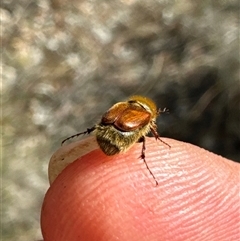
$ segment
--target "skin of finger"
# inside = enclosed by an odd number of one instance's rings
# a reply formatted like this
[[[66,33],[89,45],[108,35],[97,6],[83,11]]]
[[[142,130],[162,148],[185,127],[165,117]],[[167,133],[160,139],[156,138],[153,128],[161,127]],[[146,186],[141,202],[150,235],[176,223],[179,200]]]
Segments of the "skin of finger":
[[[226,159],[206,151],[198,147],[185,143],[163,138],[171,147],[170,149],[160,142],[156,142],[154,138],[147,138],[146,147],[146,161],[160,185],[156,186],[154,180],[139,157],[141,152],[141,143],[135,144],[130,150],[125,153],[109,157],[105,155],[99,150],[95,150],[79,158],[68,166],[64,170],[53,183],[46,194],[42,207],[41,224],[44,241],[62,240],[67,241],[79,241],[96,240],[101,241],[130,240],[134,241],[167,240],[174,241],[197,240],[239,240],[240,207],[239,202],[239,165]]]

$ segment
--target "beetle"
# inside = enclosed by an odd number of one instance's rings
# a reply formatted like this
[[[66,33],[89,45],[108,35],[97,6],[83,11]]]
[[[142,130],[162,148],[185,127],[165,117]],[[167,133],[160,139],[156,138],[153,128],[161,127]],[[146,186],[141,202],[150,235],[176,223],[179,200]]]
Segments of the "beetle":
[[[126,151],[133,145],[137,142],[143,142],[141,156],[147,168],[158,186],[158,183],[154,175],[148,166],[145,159],[145,155],[146,145],[145,136],[150,132],[154,135],[155,139],[160,141],[166,145],[170,148],[171,146],[162,140],[161,140],[157,130],[156,119],[161,113],[169,111],[166,108],[158,110],[155,103],[150,99],[146,97],[138,95],[134,95],[127,100],[123,102],[119,102],[114,105],[106,112],[103,115],[100,122],[92,127],[83,132],[78,133],[67,138],[62,141],[62,145],[66,141],[72,138],[85,134],[89,134],[94,132],[96,137],[97,142],[100,148],[105,154],[109,156],[117,154]]]

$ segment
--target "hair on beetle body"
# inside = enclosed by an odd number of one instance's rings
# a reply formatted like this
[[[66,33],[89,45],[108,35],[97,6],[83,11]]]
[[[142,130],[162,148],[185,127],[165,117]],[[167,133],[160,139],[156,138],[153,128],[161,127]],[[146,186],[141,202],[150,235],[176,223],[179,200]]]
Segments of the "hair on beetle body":
[[[150,173],[153,177],[157,185],[159,185],[154,175],[149,168],[145,159],[145,152],[146,148],[145,137],[150,131],[154,135],[155,139],[161,141],[170,148],[171,147],[167,143],[160,139],[160,137],[157,131],[156,119],[159,114],[167,111],[166,109],[162,110],[158,110],[154,102],[150,99],[146,97],[136,95],[131,97],[125,102],[119,102],[114,105],[106,112],[103,115],[100,122],[92,127],[93,128],[88,128],[85,132],[81,132],[69,137],[62,141],[62,145],[66,141],[70,139],[78,136],[84,134],[89,134],[93,132],[95,133],[97,142],[101,150],[108,156],[117,154],[123,152],[127,151],[133,145],[137,142],[143,142],[142,148],[141,157]]]

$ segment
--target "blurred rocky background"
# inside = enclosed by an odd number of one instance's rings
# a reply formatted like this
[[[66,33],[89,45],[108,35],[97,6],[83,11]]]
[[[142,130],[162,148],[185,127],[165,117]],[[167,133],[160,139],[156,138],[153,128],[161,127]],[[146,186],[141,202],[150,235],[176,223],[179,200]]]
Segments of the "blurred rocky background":
[[[155,0],[90,1],[82,0],[38,0],[3,0],[1,7],[2,76],[3,80],[2,89],[3,158],[2,167],[3,186],[2,195],[2,240],[32,241],[41,238],[39,219],[42,200],[48,187],[47,171],[48,161],[63,139],[77,132],[82,131],[96,123],[104,112],[113,104],[135,94],[145,95],[152,98],[160,108],[168,107],[170,114],[162,114],[158,119],[159,132],[163,136],[189,142],[236,161],[240,162],[240,134],[239,121],[240,117],[239,54],[239,2],[235,0],[185,0],[177,1]]]

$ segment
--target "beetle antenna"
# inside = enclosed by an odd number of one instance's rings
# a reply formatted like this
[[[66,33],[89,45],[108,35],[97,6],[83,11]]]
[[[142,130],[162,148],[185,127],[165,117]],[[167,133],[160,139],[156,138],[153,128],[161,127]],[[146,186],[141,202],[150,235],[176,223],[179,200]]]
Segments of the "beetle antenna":
[[[91,128],[87,128],[87,130],[86,131],[75,134],[63,140],[61,144],[62,145],[68,140],[79,136],[82,135],[89,134],[95,130],[97,128],[95,126]]]
[[[159,108],[157,112],[158,114],[163,113],[167,113],[168,115],[170,111],[168,111],[170,110],[165,107],[164,109]]]

